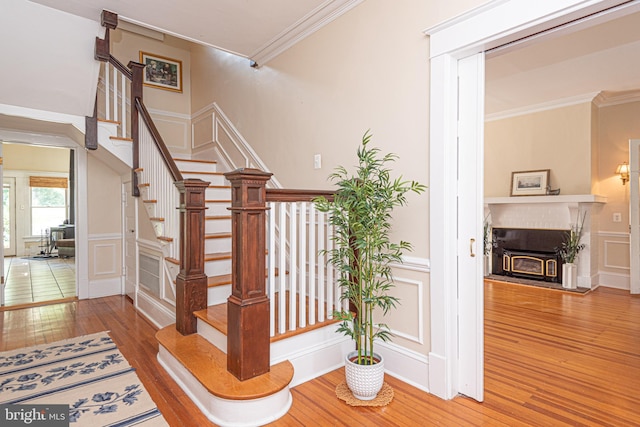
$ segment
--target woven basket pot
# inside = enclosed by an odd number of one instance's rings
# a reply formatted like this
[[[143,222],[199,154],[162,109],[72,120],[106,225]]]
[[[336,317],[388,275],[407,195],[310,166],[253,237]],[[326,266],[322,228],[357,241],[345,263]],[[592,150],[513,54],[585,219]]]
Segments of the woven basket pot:
[[[357,357],[358,351],[353,351],[346,356],[345,365],[346,382],[354,397],[360,400],[374,400],[383,385],[384,379],[384,360],[382,356],[376,353],[373,354],[375,359],[380,361],[373,365],[360,365],[350,360]]]

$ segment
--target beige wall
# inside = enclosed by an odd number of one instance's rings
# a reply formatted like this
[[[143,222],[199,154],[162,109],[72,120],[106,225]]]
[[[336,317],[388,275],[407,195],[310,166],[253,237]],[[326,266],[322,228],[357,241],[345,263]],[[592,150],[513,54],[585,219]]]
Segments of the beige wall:
[[[550,184],[553,189],[560,188],[562,194],[591,194],[592,182],[592,116],[590,101],[580,104],[492,121],[485,122],[485,197],[510,196],[511,172],[520,171],[550,169]]]
[[[593,102],[489,122],[485,124],[485,196],[507,196],[509,191],[509,178],[511,170],[551,169],[552,187],[561,187],[562,194],[597,194],[607,197],[607,202],[599,210],[597,229],[598,259],[598,270],[603,274],[599,284],[617,287],[624,286],[624,277],[629,277],[629,184],[623,186],[619,176],[615,175],[616,166],[629,158],[629,139],[640,138],[640,101],[600,107]],[[555,161],[538,155],[537,150],[539,146],[558,152],[560,157]],[[614,213],[621,214],[622,222],[613,222]],[[554,134],[564,135],[556,138]],[[521,139],[515,139],[521,133]]]
[[[629,217],[629,183],[624,186],[615,172],[617,165],[629,159],[629,139],[640,138],[640,102],[629,103],[599,108],[599,143],[600,153],[598,167],[600,180],[599,185],[600,193],[609,197],[602,211],[601,230],[628,233]],[[622,213],[622,222],[616,223],[612,222],[612,217],[614,212]]]
[[[38,146],[25,144],[17,144],[3,143],[2,153],[3,155],[3,168],[6,170],[16,170],[39,171],[69,173],[69,149],[63,148]]]
[[[191,58],[192,87],[199,89],[192,93],[192,112],[206,110],[215,101],[285,188],[331,188],[327,178],[338,164],[351,169],[356,162],[356,150],[365,131],[371,129],[374,144],[383,151],[396,153],[400,157],[393,167],[396,174],[428,184],[429,50],[429,41],[422,31],[426,28],[485,1],[445,2],[404,1],[400,4],[383,0],[368,0],[258,69],[251,68],[248,61],[216,50],[200,46],[193,48]],[[425,354],[429,349],[428,266],[418,273],[401,268],[395,270],[397,291],[404,301],[402,307],[389,320],[391,328],[402,333],[393,341]],[[414,251],[405,255],[425,260],[429,258],[428,193],[420,196],[409,195],[409,207],[399,209],[394,215],[394,239],[409,240],[414,246]],[[322,155],[322,169],[313,169],[314,154]]]
[[[147,86],[143,87],[143,98],[165,143],[174,154],[189,154],[191,147],[191,133],[190,126],[191,104],[191,78],[190,43],[171,36],[165,36],[162,41],[146,37],[127,31],[116,30],[111,37],[113,56],[126,65],[130,61],[140,62],[139,55],[141,51],[181,61],[182,65],[182,79],[183,89],[182,93]]]
[[[88,222],[89,280],[100,285],[101,281],[105,281],[119,279],[122,273],[122,223],[121,182],[119,174],[91,155],[88,155],[88,180],[87,185],[88,201]]]

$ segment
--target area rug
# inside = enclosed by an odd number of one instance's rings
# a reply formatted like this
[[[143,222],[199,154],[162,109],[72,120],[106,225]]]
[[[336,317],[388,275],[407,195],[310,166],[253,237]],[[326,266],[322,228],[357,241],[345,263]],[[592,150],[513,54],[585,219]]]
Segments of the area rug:
[[[31,405],[69,405],[68,422],[74,426],[164,426],[168,425],[134,371],[106,332],[99,333],[47,344],[0,353],[0,405],[21,405],[12,408],[27,408]]]

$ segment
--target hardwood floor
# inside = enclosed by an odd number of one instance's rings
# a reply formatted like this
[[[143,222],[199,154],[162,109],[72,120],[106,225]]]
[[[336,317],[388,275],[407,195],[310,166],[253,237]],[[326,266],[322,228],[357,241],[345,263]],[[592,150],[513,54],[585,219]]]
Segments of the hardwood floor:
[[[344,425],[389,426],[561,426],[640,426],[640,312],[640,297],[631,296],[625,291],[602,288],[584,295],[579,295],[518,285],[488,282],[486,286],[485,331],[485,402],[479,403],[461,396],[447,402],[387,376],[386,380],[394,388],[395,396],[391,404],[382,408],[355,408],[347,406],[335,396],[335,388],[343,379],[342,368],[292,389],[293,405],[288,414],[270,426],[340,426]],[[133,310],[131,303],[125,297],[109,297],[5,312],[0,313],[1,350],[23,347],[105,330],[109,330],[122,352],[133,366],[171,426],[203,426],[212,425],[156,362],[157,345],[154,337],[155,329]]]

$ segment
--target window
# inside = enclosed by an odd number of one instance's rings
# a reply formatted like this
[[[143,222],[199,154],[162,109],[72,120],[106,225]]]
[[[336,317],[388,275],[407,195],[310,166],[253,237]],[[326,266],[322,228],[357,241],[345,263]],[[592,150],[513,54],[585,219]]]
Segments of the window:
[[[37,235],[48,234],[48,229],[62,224],[67,217],[66,211],[67,185],[67,178],[54,178],[30,177],[31,195],[31,231],[32,235]]]

